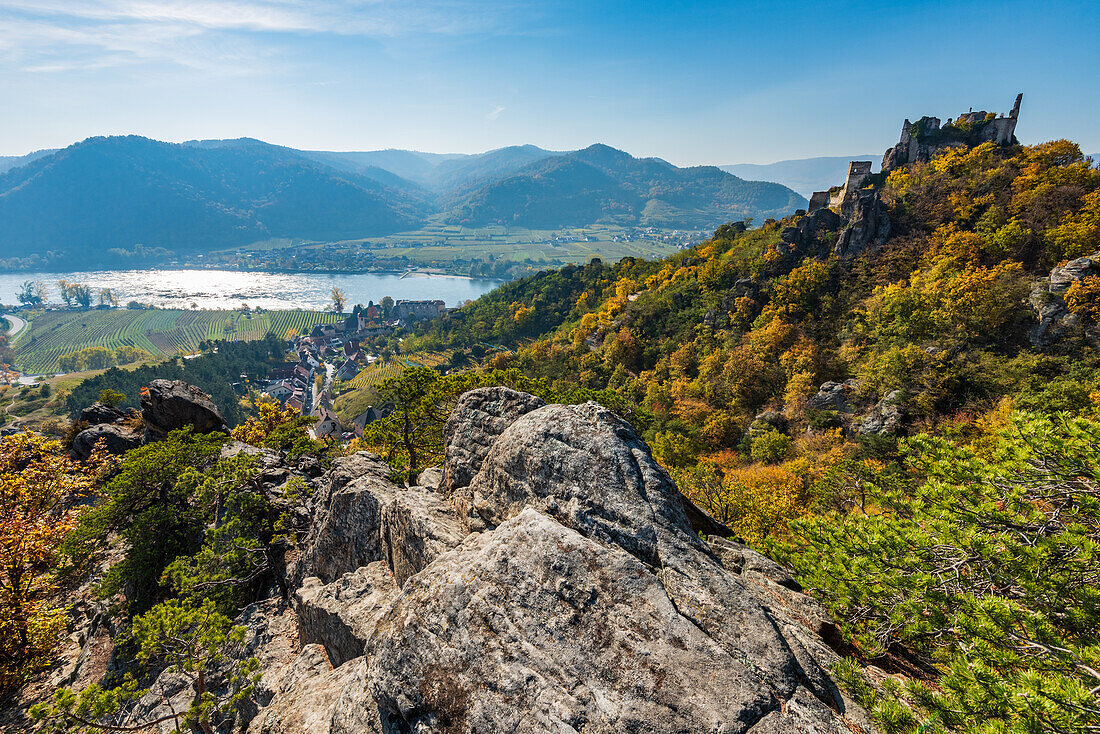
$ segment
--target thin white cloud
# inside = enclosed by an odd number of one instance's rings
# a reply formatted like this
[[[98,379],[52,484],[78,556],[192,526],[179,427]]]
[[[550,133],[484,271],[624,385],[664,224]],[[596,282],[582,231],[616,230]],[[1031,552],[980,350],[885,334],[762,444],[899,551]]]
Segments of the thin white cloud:
[[[497,119],[500,115],[506,109],[502,106],[497,106],[484,117],[489,120],[493,120]]]
[[[185,67],[217,69],[231,62],[274,56],[279,42],[269,34],[356,36],[388,40],[408,36],[455,36],[504,32],[522,0],[491,4],[472,0],[434,0],[430,2],[379,0],[251,0],[226,2],[203,0],[0,0],[0,71],[15,69],[43,72],[160,61]],[[243,68],[256,68],[245,62]]]

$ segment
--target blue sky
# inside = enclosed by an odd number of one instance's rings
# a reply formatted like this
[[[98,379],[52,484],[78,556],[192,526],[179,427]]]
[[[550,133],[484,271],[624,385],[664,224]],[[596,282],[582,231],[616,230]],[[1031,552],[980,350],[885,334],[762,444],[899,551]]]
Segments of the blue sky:
[[[1100,6],[1097,2],[749,2],[620,2],[548,0],[504,2],[457,0],[410,2],[330,0],[0,0],[0,155],[61,146],[92,135],[134,133],[171,141],[249,136],[292,147],[343,150],[395,147],[444,152],[470,152],[529,142],[551,149],[574,149],[596,141],[681,164],[765,162],[788,158],[879,152],[895,141],[903,118],[931,114],[947,119],[969,108],[1007,111],[1018,91],[1026,93],[1017,135],[1026,143],[1068,136],[1088,152],[1100,151],[1100,44],[1096,43]]]

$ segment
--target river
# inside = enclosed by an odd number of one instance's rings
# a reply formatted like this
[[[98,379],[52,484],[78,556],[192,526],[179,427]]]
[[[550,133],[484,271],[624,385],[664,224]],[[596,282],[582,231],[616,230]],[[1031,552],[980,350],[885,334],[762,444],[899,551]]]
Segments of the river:
[[[397,300],[443,300],[449,308],[474,299],[500,285],[501,281],[416,273],[408,275],[364,273],[360,274],[278,273],[215,270],[112,270],[60,273],[56,272],[0,273],[0,304],[15,304],[17,294],[25,280],[45,281],[50,288],[49,303],[60,302],[57,280],[88,284],[96,296],[101,288],[110,288],[123,306],[132,300],[164,308],[191,308],[193,304],[202,309],[234,309],[245,303],[254,308],[322,310],[330,306],[333,287],[339,288],[346,294],[348,307],[361,303],[380,302],[385,295]]]

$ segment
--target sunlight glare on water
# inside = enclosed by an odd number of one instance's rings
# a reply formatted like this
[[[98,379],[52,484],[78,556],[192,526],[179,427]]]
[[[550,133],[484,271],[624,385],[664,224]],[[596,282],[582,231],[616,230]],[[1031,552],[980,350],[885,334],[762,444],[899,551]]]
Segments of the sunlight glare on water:
[[[331,304],[331,289],[336,286],[346,293],[349,308],[357,303],[380,302],[386,295],[398,300],[442,299],[449,308],[478,297],[499,285],[500,281],[436,275],[430,276],[363,273],[354,274],[277,273],[212,270],[128,270],[61,273],[18,273],[0,274],[0,304],[15,304],[16,294],[25,280],[45,281],[50,287],[50,303],[59,302],[57,280],[88,284],[96,294],[101,288],[110,288],[123,306],[131,300],[164,308],[191,308],[193,304],[201,309],[236,309],[244,302],[253,308],[323,310]]]

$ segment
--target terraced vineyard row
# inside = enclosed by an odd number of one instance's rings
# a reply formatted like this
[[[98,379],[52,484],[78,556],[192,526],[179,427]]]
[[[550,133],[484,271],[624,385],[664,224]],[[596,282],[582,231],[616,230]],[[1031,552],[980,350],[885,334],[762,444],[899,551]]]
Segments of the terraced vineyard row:
[[[95,346],[117,349],[122,346],[136,347],[156,356],[193,353],[198,350],[200,342],[214,339],[246,340],[261,339],[269,331],[284,339],[291,331],[308,332],[315,324],[332,322],[341,318],[340,314],[303,311],[287,311],[246,314],[235,311],[146,310],[114,309],[108,310],[38,312],[27,317],[30,324],[15,340],[17,363],[24,372],[35,374],[55,372],[60,356]]]
[[[344,391],[335,400],[335,409],[342,420],[349,422],[365,410],[376,399],[370,388],[388,378],[398,376],[408,367],[423,366],[434,368],[446,363],[450,358],[450,352],[419,352],[406,356],[397,357],[383,363],[377,362],[366,367],[354,378],[346,383]]]

